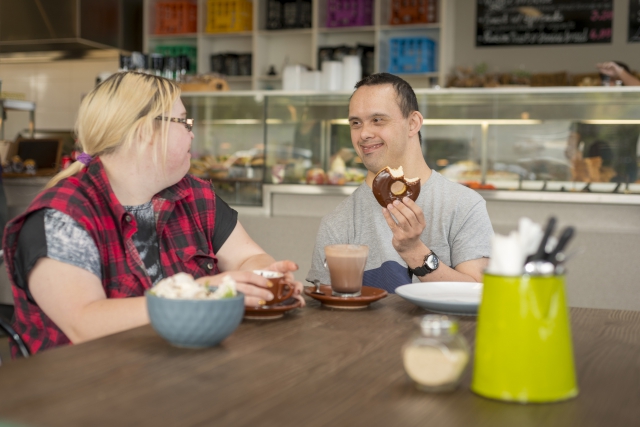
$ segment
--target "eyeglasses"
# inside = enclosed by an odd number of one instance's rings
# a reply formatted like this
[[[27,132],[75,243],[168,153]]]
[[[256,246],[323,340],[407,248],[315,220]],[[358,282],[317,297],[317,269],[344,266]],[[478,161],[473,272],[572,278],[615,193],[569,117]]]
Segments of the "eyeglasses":
[[[188,118],[179,118],[167,117],[159,116],[155,118],[157,119],[155,120],[162,120],[179,123],[183,124],[187,130],[187,131],[191,132],[193,127],[194,121],[194,119]]]

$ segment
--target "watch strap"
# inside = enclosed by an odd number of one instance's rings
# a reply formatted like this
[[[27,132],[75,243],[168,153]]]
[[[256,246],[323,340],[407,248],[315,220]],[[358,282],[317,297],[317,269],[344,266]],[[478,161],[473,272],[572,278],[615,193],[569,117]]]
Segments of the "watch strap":
[[[431,250],[425,257],[422,265],[414,269],[408,267],[408,273],[411,278],[414,275],[421,277],[426,275],[436,270],[439,264],[439,260],[437,260],[437,255]],[[436,259],[436,267],[432,269],[427,264],[427,259],[433,255]]]

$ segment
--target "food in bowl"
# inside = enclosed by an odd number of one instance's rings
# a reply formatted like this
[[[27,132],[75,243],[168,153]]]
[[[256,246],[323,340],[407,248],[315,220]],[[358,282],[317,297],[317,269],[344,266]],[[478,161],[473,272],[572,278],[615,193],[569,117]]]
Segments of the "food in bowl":
[[[165,298],[184,299],[220,299],[233,297],[237,295],[235,280],[229,276],[225,276],[221,284],[217,289],[213,289],[206,284],[198,283],[190,274],[184,273],[178,273],[176,275],[163,279],[154,286],[150,291],[153,295]]]
[[[201,284],[195,281],[191,275],[180,273],[174,276],[162,280],[155,286],[146,292],[147,307],[151,325],[157,333],[171,344],[178,347],[193,348],[203,348],[217,345],[230,335],[238,326],[242,320],[244,313],[244,295],[235,290],[235,281],[229,276],[225,276],[220,286],[212,289],[206,284]]]

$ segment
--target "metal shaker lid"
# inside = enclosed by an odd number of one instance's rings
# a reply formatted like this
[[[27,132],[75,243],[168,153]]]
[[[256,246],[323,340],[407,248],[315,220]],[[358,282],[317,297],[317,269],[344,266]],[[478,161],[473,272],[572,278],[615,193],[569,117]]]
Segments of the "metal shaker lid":
[[[423,316],[419,321],[420,327],[424,335],[437,336],[448,334],[449,335],[457,334],[459,326],[458,319],[454,317],[446,315],[437,315],[433,314]]]

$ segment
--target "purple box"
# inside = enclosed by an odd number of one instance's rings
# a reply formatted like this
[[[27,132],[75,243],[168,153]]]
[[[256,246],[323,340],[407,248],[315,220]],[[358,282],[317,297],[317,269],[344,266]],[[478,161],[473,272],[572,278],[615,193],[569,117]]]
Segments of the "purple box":
[[[364,26],[372,25],[373,19],[373,0],[327,0],[327,18],[326,27],[341,27]]]

